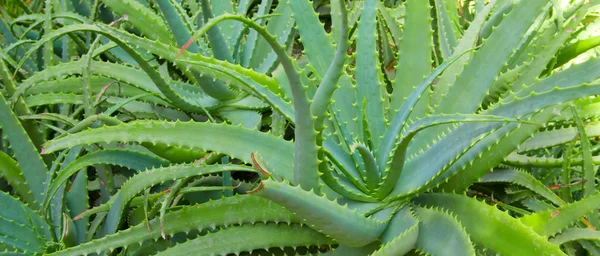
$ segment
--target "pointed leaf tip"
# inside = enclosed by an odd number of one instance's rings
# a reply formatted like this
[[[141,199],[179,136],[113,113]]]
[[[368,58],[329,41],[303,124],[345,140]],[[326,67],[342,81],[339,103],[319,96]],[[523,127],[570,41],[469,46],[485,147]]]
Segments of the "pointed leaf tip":
[[[189,48],[194,41],[194,38],[193,37],[189,39],[181,48],[176,55],[175,59],[176,58],[177,58],[185,51]]]
[[[264,183],[261,181],[259,185],[255,188],[247,192],[247,194],[253,194],[259,192],[264,189]]]

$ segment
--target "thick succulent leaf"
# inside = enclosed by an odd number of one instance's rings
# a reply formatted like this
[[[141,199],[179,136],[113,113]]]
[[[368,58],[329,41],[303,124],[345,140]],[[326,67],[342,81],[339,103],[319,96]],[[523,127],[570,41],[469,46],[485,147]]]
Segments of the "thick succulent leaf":
[[[563,244],[571,241],[584,240],[591,240],[600,241],[600,231],[593,230],[588,228],[570,228],[563,231],[557,235],[550,239],[550,242],[557,244]]]
[[[587,215],[597,210],[600,206],[600,192],[594,195],[558,208],[545,211],[525,216],[520,219],[522,223],[528,226],[541,235],[548,236],[554,235],[570,226],[578,220]]]
[[[277,41],[283,45],[295,35],[294,26],[293,12],[287,1],[280,1],[272,12],[275,16],[268,19],[266,30],[272,34],[277,36]],[[277,58],[276,54],[262,37],[258,37],[256,45],[252,53],[251,66],[260,72],[269,72],[273,70],[273,65],[277,63]]]
[[[415,210],[415,214],[419,220],[419,227],[418,238],[415,247],[420,251],[432,255],[475,255],[475,251],[467,233],[455,217],[438,209],[417,207]]]
[[[434,115],[417,121],[409,126],[403,133],[397,145],[392,158],[385,170],[383,179],[384,183],[380,186],[379,196],[386,196],[399,183],[407,186],[404,189],[411,189],[411,186],[406,184],[408,180],[404,183],[397,180],[401,177],[406,157],[406,153],[412,138],[419,132],[427,128],[450,123],[465,122],[520,122],[516,119],[510,119],[503,117],[472,114],[457,114],[455,115]]]
[[[160,17],[150,9],[146,7],[138,1],[132,0],[103,0],[102,3],[111,8],[112,11],[123,16],[127,15],[127,21],[131,24],[143,34],[149,38],[167,43],[172,43],[175,41],[172,33],[171,33],[161,17]]]
[[[50,227],[46,223],[38,214],[15,198],[3,192],[0,192],[0,199],[3,205],[3,210],[0,216],[0,243],[6,244],[23,251],[36,252],[43,252],[47,241],[51,241]]]
[[[439,207],[448,211],[456,216],[456,218],[466,230],[473,242],[481,245],[503,255],[565,255],[558,246],[552,244],[544,237],[536,233],[518,220],[494,207],[463,195],[451,194],[427,194],[418,197],[414,200],[417,204],[428,207]]]
[[[7,136],[7,139],[15,156],[27,184],[35,200],[35,203],[30,206],[37,210],[43,201],[44,183],[48,170],[39,153],[31,141],[17,117],[12,111],[4,96],[0,94],[0,125],[2,128],[3,135]]]
[[[379,237],[386,227],[386,223],[373,218],[368,218],[355,211],[352,210],[346,206],[342,206],[324,196],[320,196],[306,190],[269,179],[263,180],[259,187],[251,192],[252,193],[273,201],[285,207],[296,214],[302,221],[318,231],[328,235],[343,244],[354,247],[358,247],[366,245],[374,241]]]
[[[539,14],[548,2],[544,0],[532,0],[517,2],[511,12],[504,18],[502,22],[486,40],[482,47],[476,52],[450,89],[448,93],[442,100],[436,110],[437,113],[470,113],[476,110],[479,106],[495,78],[500,72],[515,49],[520,46],[521,38],[527,31]],[[469,98],[469,101],[463,101],[464,98]]]
[[[379,66],[378,56],[375,54],[376,50],[376,7],[375,0],[367,0],[361,14],[361,21],[358,27],[358,31],[356,57],[356,82],[359,86],[356,87],[357,98],[359,103],[365,105],[360,107],[365,110],[361,112],[358,123],[360,127],[363,122],[368,123],[368,128],[371,135],[370,142],[365,140],[368,138],[361,138],[372,146],[372,148],[378,148],[386,127],[383,105],[384,99],[382,95],[382,90],[379,77],[381,76]],[[366,130],[367,127],[363,127],[359,130]],[[420,80],[423,77],[417,74]],[[424,2],[422,1],[416,0],[416,2]]]
[[[566,204],[564,201],[537,179],[529,173],[511,169],[500,169],[489,173],[482,177],[479,182],[481,183],[506,182],[516,184],[527,188],[550,201],[554,204],[558,206],[562,206]]]
[[[582,154],[583,161],[582,164],[583,173],[583,177],[586,181],[583,188],[583,197],[587,197],[593,195],[596,191],[596,173],[597,169],[594,165],[592,157],[592,153],[591,144],[581,119],[577,113],[574,107],[571,107],[578,132]],[[596,212],[595,217],[598,217],[598,212]],[[598,223],[595,219],[593,223]]]
[[[23,127],[31,139],[37,149],[39,149],[39,147],[45,140],[44,136],[41,131],[38,127],[36,122],[31,120],[22,120]],[[3,60],[0,60],[0,77],[5,89],[8,92],[7,97],[11,97],[17,89],[17,85],[11,76],[8,68]],[[22,98],[20,98],[13,102],[13,110],[15,114],[19,116],[32,114],[31,112]],[[4,53],[0,48],[0,54],[4,54]]]
[[[33,196],[32,192],[26,182],[21,170],[18,165],[17,161],[2,151],[0,151],[0,178],[5,179],[12,188],[16,191],[22,201],[28,204],[35,204],[35,200]]]
[[[530,135],[532,131],[520,133],[521,138],[506,137],[507,133],[517,128],[526,129],[533,127],[527,124],[523,125],[506,124],[502,133],[496,131],[477,143],[477,137],[491,131],[499,125],[483,123],[469,123],[461,126],[448,134],[422,154],[412,159],[406,164],[412,167],[406,170],[420,170],[418,179],[435,178],[434,176],[427,176],[422,174],[425,168],[420,165],[434,164],[430,161],[422,161],[434,154],[439,161],[434,162],[439,167],[430,169],[438,173],[447,163],[452,165],[452,170],[443,175],[443,179],[455,174],[457,170],[467,166],[476,166],[477,171],[470,170],[469,179],[462,175],[459,182],[450,186],[460,186],[461,191],[480,178],[483,174],[501,161],[517,147],[519,143]],[[558,88],[542,93],[534,94],[523,99],[514,100],[483,112],[481,114],[490,114],[504,116],[523,116],[554,105],[597,93],[596,85],[583,84],[579,86],[573,86],[562,89]],[[530,120],[539,123],[547,122],[552,115],[554,109],[547,109],[545,118]],[[438,152],[450,153],[448,149],[460,151],[469,149],[466,153],[455,152],[445,156],[443,161]],[[490,145],[497,144],[501,138],[507,138],[504,143],[489,151]],[[480,152],[488,152],[495,155],[492,162],[492,156],[483,157]],[[482,159],[481,163],[473,165],[472,160]],[[456,163],[452,164],[457,156],[462,156]],[[471,131],[470,135],[466,135],[463,131]],[[506,147],[501,152],[497,149],[502,147]],[[439,151],[442,147],[447,148],[443,151]],[[515,126],[511,130],[510,126]]]
[[[248,224],[240,226],[236,226],[220,230],[177,245],[155,255],[224,255],[230,253],[237,253],[259,249],[275,247],[292,247],[318,245],[327,245],[334,244],[334,241],[308,227],[295,224],[272,224],[274,223],[263,224],[257,223],[256,225]]]
[[[247,163],[252,163],[251,153],[256,152],[262,156],[265,162],[265,168],[276,175],[292,181],[292,159],[293,145],[289,142],[266,133],[228,125],[210,123],[137,121],[115,126],[88,130],[56,139],[45,144],[45,152],[51,152],[72,147],[78,145],[87,145],[95,143],[116,142],[141,142],[156,143],[202,150],[212,151],[216,153],[222,153],[241,160]]]
[[[534,55],[533,59],[525,63],[523,70],[518,74],[518,78],[507,84],[507,85],[511,91],[519,91],[524,86],[535,83],[537,78],[541,75],[548,64],[556,56],[556,52],[570,39],[573,30],[577,28],[581,23],[587,12],[587,8],[584,7],[579,10],[571,19],[568,23],[558,28],[552,24],[551,27],[542,32],[541,38],[539,42],[534,42],[541,45],[537,47],[540,49],[538,53]],[[535,49],[535,47],[527,47],[531,49]],[[549,37],[547,40],[544,36]]]
[[[106,218],[107,219],[104,225],[104,234],[111,234],[115,232],[120,224],[123,211],[131,199],[146,188],[169,181],[190,177],[219,173],[225,171],[238,171],[255,172],[256,170],[252,167],[232,165],[218,165],[202,166],[198,164],[193,164],[189,165],[176,165],[148,170],[138,174],[127,180],[118,193],[108,202],[111,206]]]
[[[562,167],[565,162],[565,158],[545,157],[541,157],[521,155],[514,152],[508,155],[504,161],[507,164],[518,167],[539,167],[543,168]],[[583,163],[583,159],[580,157],[574,157],[569,159],[571,165],[580,165]],[[600,156],[592,156],[592,162],[596,165],[600,165]]]
[[[60,171],[52,181],[46,193],[44,203],[44,209],[48,206],[54,195],[65,182],[74,174],[81,170],[85,170],[89,166],[101,164],[107,164],[120,166],[139,171],[168,165],[167,161],[163,159],[139,152],[124,150],[103,150],[90,153],[78,158],[66,167]]]
[[[242,66],[249,67],[251,58],[253,57],[255,48],[260,45],[257,42],[259,36],[257,31],[251,30],[246,37],[246,41],[243,47],[242,53],[239,61]],[[263,16],[269,13],[272,4],[272,0],[261,0],[260,4],[259,4],[257,12],[254,14],[257,16]],[[256,21],[260,23],[259,24],[264,26],[266,22],[265,18]],[[268,43],[263,39],[262,45],[264,49],[264,47],[268,47]]]
[[[473,48],[476,44],[479,38],[479,33],[488,16],[499,1],[493,1],[486,5],[482,11],[478,13],[474,20],[470,23],[469,27],[459,41],[458,44],[454,50],[453,56],[457,56],[463,52]],[[459,60],[448,67],[446,72],[440,76],[431,96],[430,105],[433,107],[437,106],[445,94],[447,94],[450,86],[456,81],[457,75],[461,73],[464,69],[466,64],[472,58],[472,54],[462,55]]]
[[[382,247],[372,254],[373,256],[398,255],[403,255],[413,249],[419,236],[419,221],[413,214],[411,207],[407,206],[403,206],[397,213],[396,212],[388,224],[386,229],[381,236]]]
[[[438,30],[438,43],[443,59],[449,59],[453,53],[454,49],[458,43],[458,38],[460,37],[460,33],[455,22],[456,22],[460,19],[458,15],[457,1],[450,1],[436,0],[435,3],[436,18]]]
[[[577,127],[558,127],[558,128],[550,130],[541,131],[534,134],[533,137],[527,140],[519,147],[518,152],[523,152],[540,149],[546,148],[567,143],[576,139],[578,135]],[[592,122],[593,123],[586,124],[584,128],[587,136],[592,137],[600,136],[600,123]]]
[[[326,34],[323,26],[320,21],[311,4],[307,1],[303,1],[287,0],[293,11],[297,29],[303,44],[305,54],[310,61],[310,65],[320,77],[324,77],[328,69],[334,58],[335,50],[332,40],[328,34]],[[338,107],[342,110],[340,114],[341,121],[348,122],[348,130],[355,135],[358,134],[357,122],[353,120],[358,116],[358,108],[352,104],[356,104],[356,92],[352,82],[354,80],[347,74],[343,73],[338,82],[339,87],[335,92],[332,98]]]
[[[297,222],[297,220],[291,212],[283,207],[272,202],[256,196],[236,196],[223,198],[215,201],[210,201],[199,205],[187,206],[175,211],[168,212],[164,217],[164,223],[163,227],[164,233],[170,236],[180,232],[188,232],[192,230],[201,230],[212,227],[223,225],[227,226],[237,224],[252,224],[258,222],[282,222],[286,223]],[[155,240],[161,237],[161,233],[159,219],[154,219],[149,222],[150,228],[150,232],[146,223],[142,223],[128,229],[83,244],[50,254],[51,255],[86,255],[108,249],[113,250],[120,247],[127,247],[148,240]]]
[[[394,89],[391,98],[391,105],[388,112],[388,116],[394,116],[407,99],[415,87],[430,73],[432,65],[432,54],[433,44],[432,40],[433,32],[431,25],[432,18],[430,16],[431,7],[429,1],[413,0],[406,1],[406,14],[404,23],[403,34],[400,45],[399,59],[396,67],[397,72],[393,87]],[[426,93],[415,106],[413,117],[422,117],[428,109],[429,99],[429,93]]]
[[[73,218],[87,210],[89,206],[88,189],[88,177],[87,172],[80,172],[75,178],[70,188],[67,192],[65,197],[66,201],[66,205],[69,211],[69,216]],[[89,222],[89,217],[83,217],[74,221],[74,228],[77,234],[77,244],[80,244],[84,242]]]
[[[191,36],[192,26],[193,25],[189,23],[189,19],[186,19],[187,14],[183,13],[181,8],[178,7],[179,3],[173,0],[158,0],[156,2],[162,13],[166,21],[168,26],[171,31],[178,46],[183,46],[188,40]],[[194,52],[199,52],[199,47],[194,42],[189,49]]]

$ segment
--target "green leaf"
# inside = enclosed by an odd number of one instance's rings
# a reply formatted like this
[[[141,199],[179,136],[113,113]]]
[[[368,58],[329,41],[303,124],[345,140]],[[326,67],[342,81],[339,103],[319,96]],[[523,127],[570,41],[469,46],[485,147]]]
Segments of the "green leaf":
[[[358,27],[358,32],[356,56],[356,82],[359,86],[356,87],[357,98],[359,102],[365,110],[360,112],[358,123],[360,128],[363,121],[368,123],[368,129],[372,135],[369,142],[366,138],[362,138],[367,144],[372,145],[372,148],[378,148],[386,127],[383,105],[384,99],[382,95],[382,89],[380,81],[380,66],[376,52],[376,0],[367,0],[361,14],[361,21]],[[366,126],[358,129],[363,130],[367,129]]]
[[[584,190],[583,197],[588,197],[592,195],[596,192],[596,168],[593,163],[592,154],[591,144],[581,119],[578,115],[574,107],[571,108],[577,128],[580,140],[583,160],[582,165],[583,173],[583,177],[586,181],[583,187]]]
[[[184,147],[200,150],[212,151],[216,153],[222,153],[241,160],[247,163],[252,163],[250,153],[257,152],[262,156],[269,171],[288,180],[292,180],[293,144],[269,134],[230,125],[212,123],[136,121],[120,125],[88,130],[53,140],[45,144],[45,152],[51,152],[72,147],[78,145],[87,145],[95,143],[116,142],[145,142]]]
[[[0,214],[0,242],[14,247],[23,251],[36,252],[42,252],[46,245],[46,241],[51,241],[51,237],[50,228],[42,218],[30,208],[11,196],[3,192],[0,192],[0,200],[3,205],[3,210]]]
[[[450,89],[448,93],[442,100],[436,110],[437,113],[471,113],[476,110],[480,105],[489,88],[504,66],[514,50],[518,47],[522,37],[546,5],[547,1],[543,0],[530,0],[517,2],[512,11],[504,18],[502,22],[486,40],[481,49],[476,52]],[[460,100],[468,97],[468,101]]]
[[[600,241],[600,231],[593,230],[588,228],[570,228],[563,231],[557,235],[550,239],[550,242],[557,244],[563,244],[571,241],[584,240],[591,240]]]
[[[460,223],[455,217],[438,209],[432,209],[417,207],[415,210],[415,214],[419,220],[419,227],[418,238],[415,247],[421,251],[430,255],[476,255],[469,237]]]
[[[2,128],[3,135],[7,136],[7,139],[10,144],[11,148],[14,153],[25,180],[35,200],[35,204],[31,204],[31,208],[38,209],[43,201],[43,197],[45,177],[47,176],[48,170],[39,153],[31,141],[20,122],[13,112],[12,112],[8,103],[2,94],[0,94],[0,117],[0,125]]]
[[[44,203],[44,209],[48,206],[54,195],[64,183],[68,181],[71,176],[81,170],[85,171],[87,167],[99,164],[105,164],[116,165],[139,171],[143,171],[147,169],[168,165],[168,162],[160,158],[145,154],[140,152],[124,150],[102,150],[87,154],[78,158],[59,172],[53,180],[46,193]]]
[[[402,38],[399,46],[400,50],[398,63],[396,67],[397,73],[393,85],[394,89],[391,98],[391,104],[388,113],[389,118],[394,116],[407,99],[416,86],[431,72],[432,66],[432,55],[433,45],[432,38],[433,32],[431,28],[431,18],[430,14],[431,8],[429,1],[413,0],[406,1],[406,13]],[[429,95],[427,92],[415,105],[415,112],[411,117],[421,117],[428,111]]]
[[[557,245],[549,243],[545,237],[537,234],[518,220],[492,206],[479,202],[475,199],[469,198],[463,195],[451,194],[426,194],[415,198],[417,204],[429,207],[439,207],[444,209],[455,215],[457,219],[465,229],[474,243],[479,244],[496,252],[505,255],[565,255]]]
[[[103,0],[102,3],[111,8],[112,11],[123,16],[127,15],[126,20],[146,36],[151,39],[157,40],[169,44],[174,42],[173,34],[169,31],[167,26],[161,18],[155,13],[151,9],[147,8],[139,2],[134,0]]]
[[[156,168],[139,173],[128,180],[122,187],[120,191],[107,202],[111,207],[107,215],[103,230],[105,234],[111,234],[115,232],[120,224],[123,211],[133,197],[145,189],[165,182],[190,177],[219,173],[225,171],[235,171],[256,172],[256,169],[247,166],[235,165],[216,165],[202,166],[198,164],[191,164],[189,165],[176,165],[160,168]]]
[[[224,255],[232,252],[237,253],[259,249],[277,247],[281,248],[286,247],[292,247],[318,245],[329,245],[334,243],[334,241],[308,227],[295,224],[258,224],[247,224],[240,226],[235,226],[217,231],[177,245],[155,255],[163,255]]]
[[[180,232],[188,232],[192,230],[201,230],[222,225],[227,226],[237,224],[251,224],[259,222],[279,222],[286,223],[297,222],[297,218],[288,210],[281,206],[273,203],[260,197],[243,195],[245,196],[239,196],[227,197],[217,200],[207,202],[200,205],[192,206],[185,206],[178,210],[168,212],[164,217],[164,224],[163,229],[166,234],[170,236]],[[154,219],[149,222],[150,228],[150,232],[146,223],[142,223],[128,229],[73,247],[62,250],[48,255],[85,255],[105,250],[113,250],[120,247],[125,247],[148,240],[155,240],[161,237],[161,231],[159,227],[159,219]]]
[[[596,211],[600,206],[600,192],[594,195],[558,208],[545,211],[525,216],[520,219],[522,223],[528,226],[540,235],[549,236],[556,234],[572,225],[573,223],[592,212]]]
[[[324,196],[318,196],[312,192],[306,191],[299,187],[295,187],[268,179],[263,181],[252,193],[270,200],[284,206],[296,214],[302,221],[315,229],[330,236],[340,243],[356,247],[366,245],[376,240],[384,230],[386,226],[386,222],[380,221],[374,218],[367,218],[347,207],[339,205],[338,203],[330,200]]]
[[[419,236],[419,222],[413,214],[411,207],[405,206],[395,213],[388,224],[386,229],[381,236],[382,245],[372,256],[398,255],[403,255],[413,249]]]
[[[496,170],[487,174],[480,179],[479,183],[503,182],[507,182],[519,185],[527,188],[550,201],[554,204],[558,206],[562,206],[566,204],[562,199],[555,194],[536,178],[530,174],[525,172],[509,169],[499,169],[501,170]]]
[[[12,188],[16,191],[22,201],[28,204],[35,204],[35,200],[31,191],[27,183],[26,182],[21,170],[18,165],[17,161],[2,151],[0,151],[0,178],[5,179]]]

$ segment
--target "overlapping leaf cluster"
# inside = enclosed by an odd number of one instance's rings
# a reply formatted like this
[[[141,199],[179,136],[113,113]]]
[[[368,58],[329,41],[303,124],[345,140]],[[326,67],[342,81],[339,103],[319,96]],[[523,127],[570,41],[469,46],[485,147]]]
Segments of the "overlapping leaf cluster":
[[[398,1],[285,1],[69,0],[18,1],[0,19],[1,40],[0,71],[0,178],[2,208],[0,219],[0,255],[55,255],[121,254],[126,255],[221,255],[247,253],[361,255],[582,255],[600,255],[600,199],[597,169],[598,105],[600,61],[594,48],[600,43],[595,34],[600,1],[499,0],[495,1],[414,0]]]

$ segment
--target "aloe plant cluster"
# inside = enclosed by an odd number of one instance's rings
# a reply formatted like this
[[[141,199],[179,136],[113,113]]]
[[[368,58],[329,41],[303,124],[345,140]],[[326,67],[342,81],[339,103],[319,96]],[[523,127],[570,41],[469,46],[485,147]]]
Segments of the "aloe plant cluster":
[[[600,91],[600,59],[597,52],[598,0],[432,0],[380,1],[241,0],[237,1],[183,0],[17,0],[0,17],[0,133],[0,255],[227,255],[232,254],[423,255],[600,255],[600,193],[598,189],[598,95]]]

